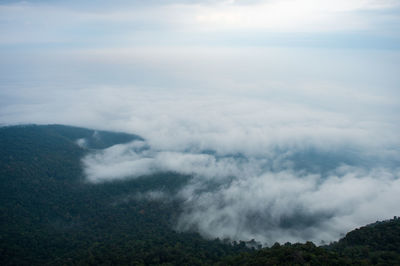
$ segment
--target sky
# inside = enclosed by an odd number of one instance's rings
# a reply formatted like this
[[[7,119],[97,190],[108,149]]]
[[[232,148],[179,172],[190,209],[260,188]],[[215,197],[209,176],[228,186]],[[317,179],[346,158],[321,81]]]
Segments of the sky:
[[[184,210],[175,226],[177,230],[195,229],[204,236],[248,240],[253,238],[264,243],[313,240],[317,243],[336,240],[344,233],[358,226],[399,215],[400,181],[400,0],[257,0],[245,1],[235,0],[63,1],[24,1],[2,0],[0,4],[0,125],[32,123],[44,124],[55,123],[134,133],[143,137],[145,141],[120,145],[85,156],[82,160],[88,181],[96,183],[133,178],[162,171],[193,175],[193,180],[174,196],[185,201]],[[149,199],[163,200],[163,191],[153,191]]]

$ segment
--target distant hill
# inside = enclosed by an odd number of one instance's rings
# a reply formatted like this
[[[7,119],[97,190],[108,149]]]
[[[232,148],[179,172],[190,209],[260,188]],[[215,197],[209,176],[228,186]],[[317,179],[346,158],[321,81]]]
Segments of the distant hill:
[[[346,234],[346,236],[338,241],[328,246],[329,249],[338,252],[339,254],[358,258],[373,264],[390,265],[400,265],[400,218],[394,217],[393,219],[374,223],[354,230]]]
[[[297,243],[295,244],[288,243],[281,245],[277,243],[270,248],[264,248],[256,251],[246,252],[233,256],[224,258],[220,265],[400,265],[400,219],[396,217],[390,220],[373,223],[347,233],[345,237],[338,241],[327,246],[317,247],[311,241],[304,244]]]
[[[93,149],[103,149],[113,145],[143,139],[137,135],[102,131],[58,125],[28,125],[20,126],[0,127],[0,265],[268,265],[352,265],[369,264],[391,265],[400,264],[399,253],[400,239],[399,218],[367,226],[351,232],[338,242],[325,247],[317,247],[312,243],[275,245],[270,248],[257,249],[257,243],[233,242],[226,240],[206,240],[194,232],[181,233],[173,230],[173,226],[181,209],[181,203],[174,197],[168,197],[180,189],[192,177],[169,173],[162,173],[130,180],[110,182],[106,184],[90,184],[85,181],[81,165],[82,157]],[[167,200],[148,200],[151,191],[157,191],[165,195]]]

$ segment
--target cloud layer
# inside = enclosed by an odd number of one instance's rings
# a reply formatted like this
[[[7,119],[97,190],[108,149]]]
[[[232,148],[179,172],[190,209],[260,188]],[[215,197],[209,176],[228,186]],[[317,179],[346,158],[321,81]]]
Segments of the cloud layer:
[[[394,0],[338,0],[206,1],[173,0],[163,1],[96,1],[96,5],[79,1],[2,1],[0,8],[0,123],[58,123],[134,133],[142,136],[145,140],[117,146],[90,154],[83,160],[88,181],[96,183],[127,179],[158,172],[174,172],[194,177],[175,197],[185,204],[176,228],[180,230],[197,230],[205,236],[248,240],[252,238],[270,244],[275,241],[333,240],[354,227],[399,214],[400,119],[400,103],[399,2]],[[160,200],[166,195],[156,191],[136,197]],[[85,139],[76,142],[84,147]]]
[[[272,145],[256,154],[226,154],[221,150],[198,151],[197,147],[183,151],[154,150],[143,141],[135,141],[128,144],[119,145],[87,155],[83,160],[88,181],[97,183],[138,177],[163,172],[175,172],[179,174],[191,175],[192,179],[175,195],[161,195],[158,191],[150,192],[158,195],[157,200],[174,198],[182,202],[183,209],[175,229],[199,231],[203,236],[213,238],[217,237],[235,240],[248,240],[255,239],[265,244],[313,240],[318,243],[337,240],[342,234],[355,227],[397,214],[400,210],[397,203],[400,198],[400,157],[398,151],[391,154],[392,158],[383,158],[393,163],[384,162],[369,154],[367,146],[355,152],[355,147],[336,146],[334,150],[323,144],[282,148]]]

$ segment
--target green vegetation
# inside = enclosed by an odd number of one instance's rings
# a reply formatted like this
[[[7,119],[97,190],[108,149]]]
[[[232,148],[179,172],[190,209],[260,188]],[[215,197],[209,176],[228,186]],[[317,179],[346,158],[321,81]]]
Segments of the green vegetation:
[[[133,265],[170,263],[191,265],[212,264],[220,258],[247,249],[242,245],[230,246],[218,240],[210,241],[204,239],[195,233],[179,233],[174,231],[172,226],[180,207],[178,203],[173,201],[162,202],[143,200],[135,200],[135,194],[151,190],[160,190],[166,193],[172,193],[189,178],[170,173],[145,177],[129,181],[93,185],[84,182],[80,159],[88,151],[75,143],[77,138],[89,138],[89,147],[104,148],[115,144],[137,139],[137,136],[116,133],[98,132],[102,136],[96,141],[90,139],[95,134],[93,130],[60,126],[20,126],[0,128],[0,265],[48,265],[73,264],[92,265],[129,264]]]
[[[316,247],[311,241],[304,244],[295,244],[287,243],[283,245],[276,243],[270,248],[264,248],[257,251],[250,252],[246,252],[236,256],[225,258],[219,265],[360,265],[361,261],[356,259],[350,258],[346,256],[341,256],[335,252],[329,251],[321,247]]]
[[[277,243],[270,248],[264,248],[256,251],[244,252],[236,256],[224,258],[220,265],[400,265],[400,219],[396,217],[387,221],[377,222],[349,232],[344,238],[339,241],[323,247],[316,247],[311,241],[304,244],[292,244],[288,243],[281,245]]]
[[[388,221],[374,224],[348,233],[346,237],[338,242],[325,247],[316,247],[313,243],[276,245],[272,247],[257,250],[245,246],[256,246],[256,243],[232,242],[225,240],[206,240],[194,232],[176,232],[173,228],[181,207],[180,202],[171,197],[166,200],[146,200],[146,191],[159,191],[168,197],[177,191],[191,177],[170,173],[165,173],[124,181],[93,185],[84,181],[80,159],[91,149],[105,148],[120,143],[141,139],[139,136],[55,125],[41,126],[30,125],[0,128],[0,265],[204,265],[345,265],[376,264],[387,265],[400,264],[400,222],[398,218]],[[76,145],[76,140],[86,138],[85,146]]]
[[[400,219],[397,217],[392,218],[394,219],[374,223],[349,232],[344,238],[339,241],[328,246],[329,249],[337,252],[342,255],[360,259],[366,263],[384,265],[395,265],[400,263]]]

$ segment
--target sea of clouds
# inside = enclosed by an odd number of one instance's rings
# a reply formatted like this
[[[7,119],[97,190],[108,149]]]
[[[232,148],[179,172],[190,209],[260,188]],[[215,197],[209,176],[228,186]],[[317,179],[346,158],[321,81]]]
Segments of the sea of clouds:
[[[345,232],[358,226],[397,214],[400,210],[397,203],[399,199],[400,184],[399,153],[390,149],[385,151],[388,157],[382,158],[371,153],[376,147],[363,147],[353,139],[339,143],[329,143],[329,137],[323,136],[314,142],[311,135],[307,144],[283,146],[272,141],[267,144],[259,140],[259,147],[249,150],[239,148],[247,146],[246,138],[237,137],[234,144],[226,150],[223,143],[220,150],[217,144],[202,150],[197,146],[174,149],[154,148],[145,141],[135,141],[131,143],[116,145],[107,149],[91,153],[83,159],[86,175],[89,182],[99,183],[138,177],[163,172],[174,172],[194,177],[175,195],[162,194],[156,200],[166,200],[172,197],[183,201],[183,210],[176,225],[177,230],[196,230],[206,237],[229,238],[233,240],[248,240],[255,239],[265,244],[312,240],[318,243],[336,240]],[[303,137],[305,142],[308,136],[303,132]],[[222,134],[215,138],[225,139]]]
[[[115,146],[89,154],[83,160],[87,180],[95,183],[134,178],[161,172],[174,172],[194,177],[175,195],[163,195],[166,200],[171,196],[183,201],[183,210],[175,226],[177,230],[196,230],[206,237],[229,238],[235,240],[256,240],[266,244],[312,240],[319,243],[337,240],[346,232],[364,224],[398,215],[400,208],[397,203],[400,199],[400,143],[396,112],[398,105],[397,100],[388,96],[398,94],[394,89],[376,90],[371,86],[364,85],[364,80],[352,85],[342,85],[337,81],[328,84],[305,81],[295,75],[286,82],[275,83],[263,77],[255,59],[255,64],[242,60],[242,64],[246,64],[255,72],[248,76],[242,74],[231,78],[239,82],[230,86],[230,81],[215,77],[210,73],[209,84],[202,83],[203,89],[183,90],[173,89],[169,91],[153,89],[145,92],[137,88],[102,88],[100,102],[109,107],[100,109],[114,119],[107,120],[117,128],[126,128],[142,136],[145,140]],[[202,73],[207,73],[207,66],[196,60],[194,68],[200,68]],[[224,65],[217,65],[219,73],[225,73]],[[371,79],[377,78],[382,74],[375,72]],[[229,55],[231,60],[237,63],[235,56]],[[346,75],[348,69],[343,69],[342,74]],[[257,72],[259,79],[254,79]]]
[[[0,119],[4,124],[25,123],[61,123],[100,129],[123,131],[140,135],[145,140],[113,146],[107,149],[93,152],[82,159],[87,182],[100,183],[135,178],[161,172],[172,172],[192,176],[191,180],[174,195],[153,191],[153,200],[173,197],[182,201],[183,209],[175,226],[177,230],[196,230],[206,237],[229,238],[233,240],[256,240],[266,244],[311,240],[318,243],[336,240],[344,233],[355,228],[378,220],[390,218],[400,213],[400,157],[398,71],[399,54],[395,51],[371,51],[276,48],[156,48],[147,47],[123,50],[104,50],[72,51],[18,58],[25,63],[15,63],[10,55],[4,57],[9,64],[2,67]]]

